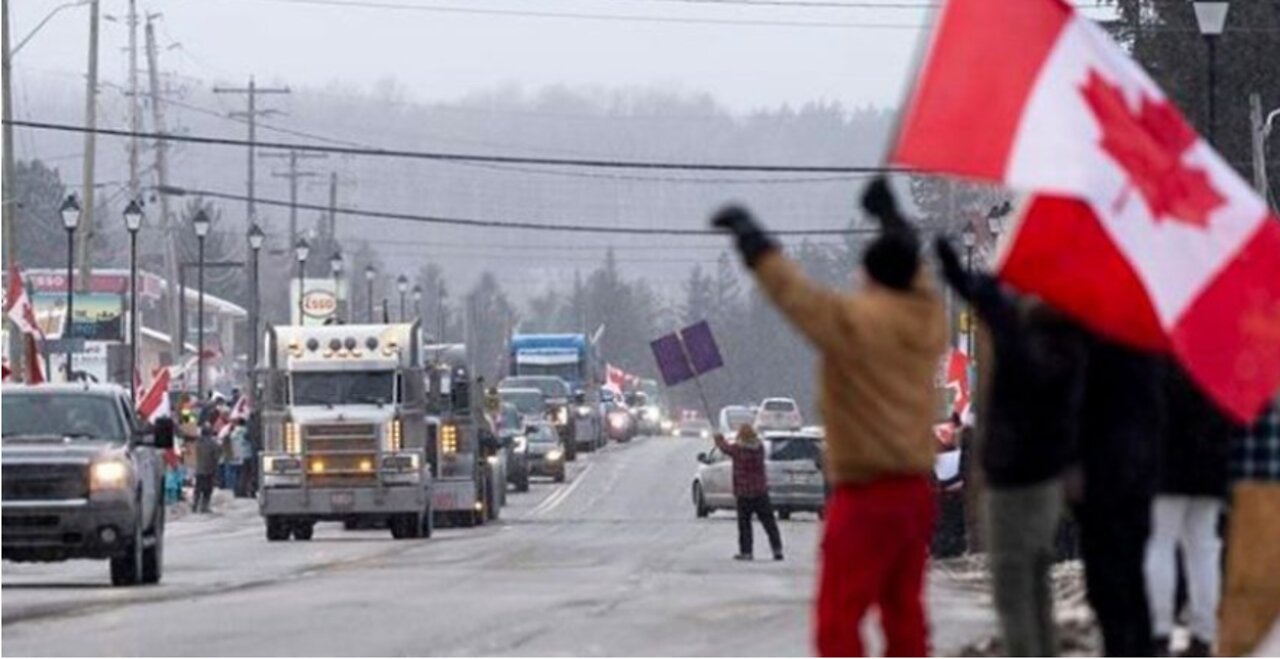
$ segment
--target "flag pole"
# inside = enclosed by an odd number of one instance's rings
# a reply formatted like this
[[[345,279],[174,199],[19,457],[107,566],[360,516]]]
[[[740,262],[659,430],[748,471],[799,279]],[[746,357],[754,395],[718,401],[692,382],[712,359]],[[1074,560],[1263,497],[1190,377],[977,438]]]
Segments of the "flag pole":
[[[693,375],[694,382],[704,408],[708,422],[713,419],[711,409],[700,381],[700,374],[694,366],[683,337],[678,328],[674,333],[681,350],[682,355],[690,371]]]

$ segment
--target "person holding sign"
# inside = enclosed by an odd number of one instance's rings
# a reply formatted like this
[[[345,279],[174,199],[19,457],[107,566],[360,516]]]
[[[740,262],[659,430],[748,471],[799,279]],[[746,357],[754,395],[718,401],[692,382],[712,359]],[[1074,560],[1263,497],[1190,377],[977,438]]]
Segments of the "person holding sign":
[[[783,561],[783,548],[781,538],[768,492],[765,460],[766,448],[750,424],[741,424],[733,443],[728,442],[722,433],[715,433],[714,440],[717,448],[732,459],[732,479],[733,491],[736,501],[739,536],[739,553],[733,558],[745,561],[753,560],[753,533],[751,524],[753,515],[759,519],[768,537],[775,561]]]
[[[946,318],[941,298],[921,260],[918,235],[902,216],[886,183],[881,178],[868,186],[862,205],[880,222],[881,232],[862,255],[863,287],[854,293],[832,291],[810,280],[744,208],[731,206],[716,213],[711,224],[735,235],[739,251],[767,296],[821,353],[820,409],[827,428],[827,453],[824,466],[833,489],[827,506],[815,627],[817,653],[824,656],[863,656],[860,623],[870,607],[878,606],[889,656],[928,656],[928,629],[922,598],[928,546],[936,516],[936,504],[929,480],[936,453],[932,424],[938,400],[934,386],[935,368],[947,344]]]

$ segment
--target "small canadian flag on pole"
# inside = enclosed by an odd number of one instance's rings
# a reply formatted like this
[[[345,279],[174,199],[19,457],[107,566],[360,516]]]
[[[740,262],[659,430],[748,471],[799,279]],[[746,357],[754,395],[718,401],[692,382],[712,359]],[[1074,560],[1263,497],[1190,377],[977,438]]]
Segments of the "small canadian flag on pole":
[[[908,100],[891,161],[918,169],[994,182],[1032,193],[998,263],[999,275],[1016,288],[1039,295],[1103,335],[1140,347],[1172,352],[1211,398],[1240,420],[1252,419],[1280,385],[1280,226],[1254,191],[1193,129],[1153,81],[1101,29],[1062,0],[950,0],[941,8],[915,87]]]

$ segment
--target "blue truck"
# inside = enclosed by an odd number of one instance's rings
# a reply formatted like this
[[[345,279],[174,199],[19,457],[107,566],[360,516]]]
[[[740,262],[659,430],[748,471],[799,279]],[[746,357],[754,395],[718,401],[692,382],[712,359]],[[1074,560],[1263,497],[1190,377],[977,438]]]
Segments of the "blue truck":
[[[566,446],[566,460],[574,460],[579,449],[591,451],[604,443],[598,392],[600,362],[593,343],[585,334],[577,333],[559,334],[514,334],[509,343],[508,366],[509,377],[504,382],[509,383],[522,381],[517,379],[558,378],[568,385],[567,396],[549,396],[547,401],[549,417],[556,427]]]

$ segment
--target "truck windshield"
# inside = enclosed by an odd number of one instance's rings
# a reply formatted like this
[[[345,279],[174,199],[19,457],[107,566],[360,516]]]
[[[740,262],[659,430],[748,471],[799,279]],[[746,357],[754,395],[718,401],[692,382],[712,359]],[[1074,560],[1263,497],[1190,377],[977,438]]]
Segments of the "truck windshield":
[[[382,405],[394,402],[395,386],[395,375],[393,371],[364,372],[353,371],[349,372],[316,372],[294,373],[292,377],[292,404],[300,406],[314,405],[373,404]]]
[[[575,380],[579,379],[579,363],[552,364],[535,364],[521,363],[518,367],[519,376],[548,376],[570,380]]]
[[[25,394],[13,392],[3,395],[3,438],[42,436],[46,437],[105,440],[123,442],[126,438],[121,419],[119,402],[109,396],[82,394]]]
[[[568,398],[570,393],[567,383],[558,377],[532,377],[519,376],[504,379],[500,384],[500,388],[514,389],[535,388],[539,390],[545,398]]]

